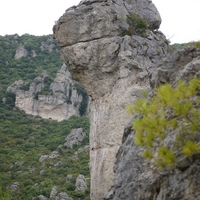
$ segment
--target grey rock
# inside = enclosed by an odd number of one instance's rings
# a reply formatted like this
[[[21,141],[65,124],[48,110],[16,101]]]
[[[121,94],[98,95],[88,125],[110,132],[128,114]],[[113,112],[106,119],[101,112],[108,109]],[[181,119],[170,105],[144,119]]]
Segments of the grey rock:
[[[35,51],[36,50],[31,50],[31,55],[32,57],[36,57],[37,55]]]
[[[153,199],[160,200],[164,199],[168,200],[181,199],[187,200],[188,199],[199,199],[200,193],[197,189],[200,185],[200,178],[199,174],[200,170],[200,166],[185,160],[184,162],[178,163],[179,165],[178,169],[160,171],[148,162],[145,162],[141,156],[142,149],[137,147],[133,142],[133,138],[134,134],[132,130],[132,119],[125,129],[122,144],[119,149],[114,169],[116,175],[112,186],[108,193],[104,197],[105,200],[139,200]],[[179,167],[182,167],[180,172]]]
[[[46,119],[51,119],[61,121],[70,117],[74,115],[76,116],[80,116],[79,108],[80,108],[83,97],[78,90],[76,86],[78,84],[72,78],[67,67],[64,63],[61,69],[57,73],[56,77],[49,87],[52,92],[48,95],[38,95],[38,98],[36,98],[36,94],[42,90],[45,86],[44,79],[48,76],[46,71],[45,71],[31,83],[28,90],[21,90],[20,87],[27,84],[21,80],[15,82],[6,89],[15,93],[16,97],[15,106],[29,114],[36,116],[39,116]]]
[[[43,155],[39,158],[39,162],[43,162],[48,159],[49,159],[49,156],[47,155]]]
[[[13,191],[19,190],[20,188],[20,184],[17,182],[13,183],[12,186],[11,184],[9,188]]]
[[[69,149],[72,149],[75,144],[78,145],[82,144],[81,143],[84,139],[86,135],[82,128],[77,128],[79,129],[73,129],[70,133],[66,138],[66,142],[64,144],[65,147]]]
[[[16,164],[14,165],[23,165],[24,163],[24,161],[19,161],[14,163]]]
[[[47,198],[45,196],[41,195],[37,196],[39,197],[35,197],[31,200],[47,200]]]
[[[89,155],[90,147],[89,145],[85,145],[85,146],[78,149],[74,154],[72,158],[77,159],[78,159],[79,154],[83,152],[87,152]]]
[[[14,58],[16,60],[23,58],[21,57],[26,57],[28,55],[28,51],[27,50],[23,44],[20,44],[16,51]]]
[[[63,165],[63,162],[62,161],[58,161],[58,162],[54,164],[54,167],[59,167]]]
[[[40,46],[41,51],[45,51],[45,50],[49,52],[50,53],[52,53],[54,48],[55,48],[55,44],[53,43],[53,39],[52,38],[48,38],[47,41],[43,41]]]
[[[87,185],[84,175],[79,174],[79,175],[76,180],[76,187],[75,191],[80,191],[85,192],[87,188]]]
[[[168,170],[160,171],[148,162],[144,162],[141,158],[141,148],[139,148],[133,144],[133,138],[134,134],[131,128],[131,124],[129,124],[125,130],[121,145],[118,152],[114,170],[115,172],[115,178],[112,186],[108,193],[105,195],[104,199],[120,200],[123,199],[129,200],[140,199],[155,199],[159,200],[164,199],[170,200],[175,199],[200,199],[200,192],[196,190],[200,185],[200,178],[199,173],[200,169],[199,162],[199,155],[189,159],[185,158],[180,159],[173,170]],[[169,83],[175,86],[179,80],[184,80],[188,81],[191,77],[199,76],[200,68],[200,50],[193,47],[189,47],[169,54],[165,59],[161,61],[156,70],[151,72],[151,87],[154,89],[163,84]],[[168,142],[172,142],[173,137],[167,137]]]
[[[158,29],[161,22],[160,16],[157,10],[152,1],[147,0],[143,0],[139,1],[133,0],[128,1],[118,0],[113,1],[111,0],[106,1],[104,0],[96,1],[90,0],[92,1],[82,1],[77,7],[73,7],[66,10],[65,14],[59,19],[57,23],[54,27],[54,36],[56,40],[60,46],[68,46],[77,43],[77,41],[82,42],[86,42],[97,39],[102,38],[109,38],[119,36],[128,28],[128,24],[126,22],[126,16],[130,13],[135,13],[140,16],[144,18],[148,21],[149,28],[154,29]]]
[[[24,81],[20,80],[16,80],[18,81],[14,81],[14,83],[6,89],[8,90],[6,91],[11,91],[15,93],[16,93],[16,92],[20,87],[21,86],[24,84]]]
[[[112,184],[114,176],[113,168],[116,158],[116,154],[121,144],[124,127],[129,122],[129,117],[124,108],[126,104],[134,101],[137,97],[133,96],[134,91],[149,88],[149,74],[156,69],[157,65],[168,54],[168,46],[166,38],[160,31],[151,31],[158,28],[161,21],[159,13],[152,2],[148,0],[143,0],[139,1],[135,0],[102,0],[98,1],[92,0],[83,1],[77,6],[67,9],[64,15],[58,21],[54,27],[54,37],[61,48],[61,55],[68,67],[71,74],[74,79],[82,84],[91,98],[89,111],[90,119],[90,163],[91,185],[91,199],[101,200]],[[129,26],[126,21],[127,15],[134,12],[148,21],[148,28],[144,37],[137,35],[125,35],[124,32]]]
[[[72,174],[68,174],[66,178],[66,182],[71,182],[71,181],[73,177],[73,175]]]
[[[56,196],[56,200],[74,200],[68,196],[66,192],[61,192]]]
[[[158,67],[155,71],[151,73],[151,84],[152,88],[155,88],[165,83],[169,83],[174,86],[177,82],[179,79],[189,81],[190,77],[199,76],[200,74],[200,49],[198,49],[194,47],[187,47],[189,48],[182,49],[172,53],[167,56],[164,60],[159,63]]]
[[[44,175],[45,171],[43,168],[40,172],[40,175]]]
[[[58,151],[53,151],[49,157],[51,159],[58,157],[59,155]]]
[[[50,194],[50,198],[52,198],[56,199],[57,193],[58,195],[58,190],[56,186],[54,186],[51,191]]]

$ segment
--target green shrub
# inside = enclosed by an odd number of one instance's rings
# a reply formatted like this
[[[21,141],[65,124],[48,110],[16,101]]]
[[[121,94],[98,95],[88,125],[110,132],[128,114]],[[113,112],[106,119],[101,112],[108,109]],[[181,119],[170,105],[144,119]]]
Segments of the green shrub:
[[[146,20],[143,18],[139,16],[134,13],[127,15],[127,20],[126,20],[129,26],[128,30],[125,31],[124,34],[131,35],[139,35],[144,36],[145,33],[147,29],[148,24]]]
[[[0,200],[9,200],[10,198],[9,194],[7,192],[3,191],[2,190],[0,187]]]
[[[200,41],[195,41],[187,43],[187,46],[193,46],[197,48],[200,48]]]
[[[200,100],[197,96],[200,88],[200,79],[195,77],[187,83],[180,80],[175,88],[168,84],[166,84],[156,89],[154,97],[149,100],[146,98],[137,99],[134,105],[128,105],[126,108],[129,113],[138,115],[138,118],[133,121],[133,129],[135,130],[134,139],[135,144],[144,148],[143,157],[147,159],[154,159],[155,163],[160,167],[173,167],[179,158],[186,157],[190,157],[195,154],[200,153],[200,113],[199,106],[200,108]],[[169,137],[173,137],[174,139],[169,139]]]

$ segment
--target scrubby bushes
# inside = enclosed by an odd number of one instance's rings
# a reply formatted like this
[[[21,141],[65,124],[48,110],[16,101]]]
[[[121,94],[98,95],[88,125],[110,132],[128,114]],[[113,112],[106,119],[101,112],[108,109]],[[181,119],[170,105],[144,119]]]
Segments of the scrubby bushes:
[[[145,33],[147,29],[148,24],[146,20],[143,18],[139,16],[134,13],[127,15],[127,19],[126,20],[129,26],[128,30],[125,31],[124,34],[131,35],[139,35],[143,36]]]
[[[138,117],[133,121],[134,137],[134,142],[135,144],[144,148],[143,157],[147,159],[152,159],[157,166],[162,167],[171,167],[175,165],[179,159],[186,157],[191,158],[195,154],[200,153],[200,104],[200,99],[198,96],[200,89],[200,78],[193,78],[187,83],[180,80],[175,88],[168,84],[162,86],[156,89],[154,97],[148,100],[147,98],[142,98],[138,100],[132,105],[128,105],[127,110],[132,114],[136,114]]]

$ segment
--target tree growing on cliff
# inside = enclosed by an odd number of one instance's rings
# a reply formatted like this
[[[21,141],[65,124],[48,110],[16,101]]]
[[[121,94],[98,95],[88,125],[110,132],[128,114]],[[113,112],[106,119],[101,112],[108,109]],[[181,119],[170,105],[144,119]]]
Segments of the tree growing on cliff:
[[[144,148],[143,157],[147,159],[151,159],[160,167],[171,167],[175,165],[180,158],[185,157],[191,158],[195,154],[200,153],[200,98],[198,97],[200,90],[200,79],[196,77],[187,82],[179,81],[174,89],[170,84],[166,84],[160,87],[155,90],[155,95],[149,100],[145,98],[138,99],[133,105],[127,105],[127,109],[131,114],[135,114],[139,117],[133,121],[134,137],[134,142],[135,144]]]

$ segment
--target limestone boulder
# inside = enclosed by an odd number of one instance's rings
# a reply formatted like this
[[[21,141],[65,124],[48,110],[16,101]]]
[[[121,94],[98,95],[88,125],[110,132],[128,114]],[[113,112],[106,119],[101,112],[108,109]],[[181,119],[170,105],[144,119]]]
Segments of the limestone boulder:
[[[64,144],[65,147],[69,149],[72,149],[75,144],[78,145],[80,145],[82,141],[83,141],[86,136],[86,135],[83,129],[81,128],[77,128],[79,129],[73,129],[70,133],[66,138],[66,142]]]
[[[80,174],[79,175],[76,180],[76,187],[75,191],[80,191],[85,192],[87,188],[87,184],[84,176]]]
[[[14,59],[17,60],[23,58],[21,57],[26,57],[28,55],[28,51],[23,44],[20,44],[15,53]]]

